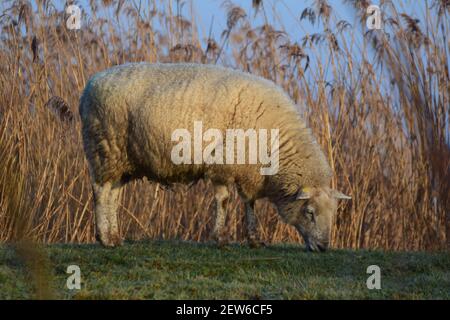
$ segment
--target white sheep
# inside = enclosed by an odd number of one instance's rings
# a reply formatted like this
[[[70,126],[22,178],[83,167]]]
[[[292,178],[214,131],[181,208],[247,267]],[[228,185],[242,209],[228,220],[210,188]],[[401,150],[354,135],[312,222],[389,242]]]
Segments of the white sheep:
[[[122,185],[130,180],[145,177],[152,181],[168,184],[176,182],[188,183],[202,178],[210,179],[215,186],[216,216],[213,235],[220,243],[224,243],[225,203],[229,196],[229,186],[234,182],[245,204],[247,232],[250,243],[256,245],[256,226],[253,208],[255,200],[266,197],[275,205],[284,221],[295,226],[305,240],[308,250],[322,251],[328,248],[332,218],[336,211],[336,198],[350,198],[329,188],[331,170],[323,153],[298,113],[292,100],[275,84],[262,78],[227,68],[209,65],[185,64],[156,64],[141,63],[117,66],[92,76],[81,97],[79,111],[81,116],[84,147],[93,184],[97,235],[104,246],[115,246],[121,244],[118,230],[117,215],[118,194]],[[261,174],[262,164],[177,163],[173,159],[173,151],[176,144],[172,136],[180,129],[192,129],[195,122],[202,122],[204,129],[214,128],[216,134],[231,129],[278,130],[278,150],[272,150],[272,154],[278,152],[279,166],[273,175]],[[246,149],[246,155],[250,157],[250,151]]]

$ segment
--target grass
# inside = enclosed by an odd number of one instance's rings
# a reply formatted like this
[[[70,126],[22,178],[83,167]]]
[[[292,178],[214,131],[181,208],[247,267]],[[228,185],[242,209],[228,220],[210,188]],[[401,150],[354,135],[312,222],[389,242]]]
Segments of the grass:
[[[450,254],[444,253],[332,250],[324,254],[311,254],[304,251],[303,247],[296,245],[274,245],[258,249],[251,249],[247,246],[233,245],[219,250],[215,245],[176,241],[150,241],[146,242],[127,242],[122,248],[106,249],[98,245],[86,244],[75,245],[61,244],[45,245],[42,250],[49,260],[48,267],[51,278],[49,286],[54,298],[63,299],[450,299]],[[0,249],[0,299],[20,299],[35,298],[35,286],[27,267],[16,254],[12,246],[3,245]],[[66,289],[67,266],[76,264],[81,268],[82,290],[70,290]],[[369,290],[366,286],[368,265],[378,265],[381,269],[381,290]]]

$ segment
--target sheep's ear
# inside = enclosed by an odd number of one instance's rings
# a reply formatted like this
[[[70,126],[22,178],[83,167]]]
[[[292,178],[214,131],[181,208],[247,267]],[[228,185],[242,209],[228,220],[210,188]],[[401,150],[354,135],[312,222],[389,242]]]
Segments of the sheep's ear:
[[[300,200],[306,200],[311,198],[310,188],[304,187],[298,191],[297,198],[295,199]]]
[[[332,190],[332,196],[336,198],[337,199],[347,200],[351,200],[352,199],[351,197],[344,194],[336,190]]]

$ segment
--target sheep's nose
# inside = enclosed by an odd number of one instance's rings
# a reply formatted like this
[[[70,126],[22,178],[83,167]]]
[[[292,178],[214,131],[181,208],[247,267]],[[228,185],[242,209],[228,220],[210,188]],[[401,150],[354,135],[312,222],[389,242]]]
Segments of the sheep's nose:
[[[307,249],[308,251],[317,252],[323,252],[327,250],[328,249],[329,243],[327,242],[322,242],[316,241],[318,242],[308,242],[307,245]]]
[[[327,242],[323,242],[325,243],[318,243],[317,246],[321,253],[322,252],[323,252],[327,250],[329,246],[329,243]]]

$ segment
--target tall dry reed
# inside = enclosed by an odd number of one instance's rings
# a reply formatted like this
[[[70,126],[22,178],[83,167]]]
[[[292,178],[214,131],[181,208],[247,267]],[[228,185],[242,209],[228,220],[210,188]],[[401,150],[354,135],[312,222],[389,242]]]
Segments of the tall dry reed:
[[[365,25],[367,1],[344,1],[361,23],[354,24],[340,19],[326,0],[311,1],[294,8],[299,30],[311,23],[320,31],[296,40],[284,29],[264,1],[253,1],[253,12],[248,12],[227,0],[222,7],[228,21],[221,37],[200,38],[199,30],[211,28],[199,24],[192,1],[151,0],[140,6],[141,1],[89,0],[89,19],[85,18],[80,32],[66,29],[67,14],[55,8],[53,1],[35,1],[16,0],[3,2],[0,17],[0,163],[0,242],[12,241],[19,230],[30,238],[43,242],[94,242],[94,231],[91,189],[80,138],[80,121],[77,110],[79,96],[90,75],[111,66],[132,61],[217,63],[237,68],[271,79],[284,88],[299,105],[323,148],[334,170],[333,186],[353,196],[353,201],[341,204],[333,231],[333,246],[353,248],[381,248],[395,250],[434,250],[450,248],[450,214],[449,53],[449,1],[430,1],[420,20],[405,14],[401,4],[386,3],[383,7],[385,30],[367,32]],[[191,188],[177,186],[172,191],[145,181],[129,184],[123,193],[120,209],[121,234],[131,240],[144,238],[206,240],[212,225],[212,194],[209,182],[201,182]],[[263,200],[256,205],[260,237],[268,242],[301,241],[294,230],[280,221],[271,205]],[[243,240],[243,220],[242,205],[234,192],[228,207],[230,236],[236,241]],[[26,203],[27,210],[19,209]]]

